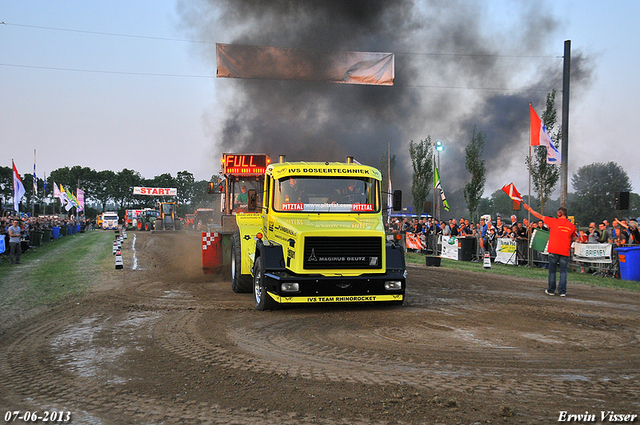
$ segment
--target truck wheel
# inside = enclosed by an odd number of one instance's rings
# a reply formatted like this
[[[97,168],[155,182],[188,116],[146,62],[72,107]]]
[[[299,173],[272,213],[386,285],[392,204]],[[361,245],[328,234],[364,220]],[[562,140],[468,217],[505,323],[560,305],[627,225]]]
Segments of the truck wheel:
[[[139,220],[138,222],[137,220],[137,230],[141,231],[144,230],[143,223],[143,222]]]
[[[264,271],[262,268],[262,257],[258,256],[254,264],[254,281],[253,279],[255,308],[260,311],[277,309],[278,305],[270,296],[267,292],[264,283],[265,280],[264,275]]]
[[[148,231],[153,230],[153,228],[152,223],[148,222],[146,223],[145,224],[145,230]]]
[[[250,277],[242,276],[241,273],[241,249],[240,236],[239,231],[233,234],[231,250],[231,278],[232,290],[236,293],[248,293],[252,292],[253,283]]]

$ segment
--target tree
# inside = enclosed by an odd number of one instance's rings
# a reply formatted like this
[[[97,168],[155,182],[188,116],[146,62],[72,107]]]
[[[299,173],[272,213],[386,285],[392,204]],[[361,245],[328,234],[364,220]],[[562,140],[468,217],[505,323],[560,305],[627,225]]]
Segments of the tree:
[[[177,200],[180,205],[190,204],[191,203],[195,193],[195,189],[194,185],[195,181],[193,174],[187,171],[179,171],[175,179],[177,191]]]
[[[112,195],[112,199],[118,204],[120,210],[124,210],[134,202],[133,187],[136,186],[140,186],[143,180],[139,172],[125,168],[121,171],[117,173],[114,183],[109,189]]]
[[[430,135],[427,138],[416,143],[410,141],[410,155],[412,160],[413,168],[412,190],[414,210],[417,215],[421,216],[425,202],[429,194],[433,181],[434,174],[433,169],[433,151]]]
[[[486,180],[486,171],[485,162],[482,158],[485,144],[485,135],[474,126],[470,142],[465,149],[465,169],[471,173],[471,181],[466,184],[464,188],[464,198],[468,207],[471,221],[477,223],[478,211],[478,204],[484,191],[484,187]]]
[[[557,164],[547,164],[547,149],[543,146],[536,146],[531,157],[527,156],[525,162],[527,169],[530,173],[534,192],[537,196],[539,201],[539,211],[544,214],[544,207],[554,190],[560,176],[560,166]],[[556,147],[558,147],[561,134],[560,129],[554,133],[552,131],[557,121],[557,113],[555,107],[555,99],[556,91],[554,90],[547,95],[546,104],[546,108],[541,118],[550,136]]]
[[[92,199],[95,199],[101,206],[101,211],[105,211],[107,203],[111,200],[113,200],[113,195],[112,188],[116,187],[116,173],[111,170],[104,170],[96,173],[96,177],[102,184],[101,188],[96,185],[96,190],[92,194]]]
[[[615,202],[614,198],[615,192],[630,191],[631,187],[630,179],[624,169],[614,162],[607,163],[595,163],[581,167],[577,171],[572,177],[572,183],[576,196],[569,206],[569,214],[573,213],[578,223],[583,224],[592,221],[611,220],[615,214]]]

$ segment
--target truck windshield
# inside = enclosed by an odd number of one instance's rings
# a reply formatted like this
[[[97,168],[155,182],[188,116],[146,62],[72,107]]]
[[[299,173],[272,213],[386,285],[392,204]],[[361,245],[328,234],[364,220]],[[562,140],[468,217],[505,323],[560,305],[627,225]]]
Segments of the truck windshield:
[[[274,194],[274,203],[273,207],[276,211],[289,212],[305,212],[372,213],[379,212],[378,183],[377,179],[355,177],[349,178],[305,177],[289,177],[281,179],[275,181]]]

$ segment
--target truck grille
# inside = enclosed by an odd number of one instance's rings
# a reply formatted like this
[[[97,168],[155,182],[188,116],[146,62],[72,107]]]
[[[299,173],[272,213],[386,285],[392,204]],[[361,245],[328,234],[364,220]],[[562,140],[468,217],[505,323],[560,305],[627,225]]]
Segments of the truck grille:
[[[383,240],[379,237],[306,237],[304,251],[304,269],[382,269],[382,256]]]

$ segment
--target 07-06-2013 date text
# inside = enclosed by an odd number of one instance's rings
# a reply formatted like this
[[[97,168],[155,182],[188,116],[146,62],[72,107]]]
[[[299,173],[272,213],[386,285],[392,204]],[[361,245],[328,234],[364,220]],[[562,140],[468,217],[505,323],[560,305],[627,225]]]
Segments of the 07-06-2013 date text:
[[[28,411],[20,411],[17,410],[13,411],[7,411],[4,416],[4,422],[11,422],[19,421],[24,422],[36,422],[40,421],[45,422],[62,423],[71,421],[71,413],[67,411],[45,411],[41,412],[35,411],[32,412]]]

